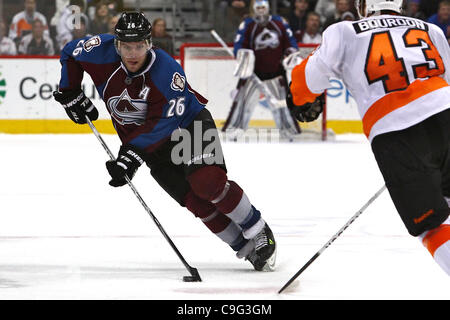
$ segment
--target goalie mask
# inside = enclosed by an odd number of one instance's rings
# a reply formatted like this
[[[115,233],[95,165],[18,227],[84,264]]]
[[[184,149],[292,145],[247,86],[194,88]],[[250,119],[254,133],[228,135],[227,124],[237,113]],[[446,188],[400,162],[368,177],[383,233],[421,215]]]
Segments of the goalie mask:
[[[255,0],[253,6],[254,17],[255,21],[259,24],[264,25],[268,22],[269,18],[269,2],[266,0]]]
[[[135,12],[124,12],[121,16],[115,27],[115,33],[116,37],[115,42],[115,46],[117,51],[120,56],[125,58],[140,57],[146,54],[151,49],[152,45],[151,33],[152,29],[151,23],[146,18],[143,13]]]
[[[361,18],[368,17],[369,15],[376,14],[383,10],[387,10],[396,12],[401,13],[403,8],[403,4],[404,0],[356,0],[356,5],[358,13]]]

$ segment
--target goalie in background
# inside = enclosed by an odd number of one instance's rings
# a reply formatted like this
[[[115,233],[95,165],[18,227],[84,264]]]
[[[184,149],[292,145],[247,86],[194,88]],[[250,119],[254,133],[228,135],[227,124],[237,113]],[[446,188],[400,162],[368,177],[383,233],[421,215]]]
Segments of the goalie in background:
[[[247,129],[251,117],[257,104],[259,103],[260,94],[263,90],[271,96],[265,96],[265,100],[271,112],[282,137],[291,139],[300,133],[300,128],[286,105],[285,101],[288,88],[286,77],[286,71],[283,65],[283,59],[298,52],[298,46],[292,32],[287,23],[282,17],[269,14],[269,4],[267,0],[254,0],[252,6],[254,13],[251,17],[245,19],[240,25],[234,41],[234,54],[238,63],[235,73],[239,78],[234,94],[232,105],[225,124],[222,130],[235,137]]]
[[[313,121],[322,111],[321,102],[322,92],[329,87],[329,78],[341,78],[355,99],[362,119],[364,132],[371,144],[372,150],[393,202],[408,232],[413,236],[418,237],[440,267],[450,276],[450,72],[450,53],[447,40],[443,32],[436,25],[401,15],[403,0],[357,0],[358,12],[362,19],[358,21],[345,21],[330,25],[324,33],[322,45],[311,55],[292,71],[292,99],[289,103],[300,121]]]

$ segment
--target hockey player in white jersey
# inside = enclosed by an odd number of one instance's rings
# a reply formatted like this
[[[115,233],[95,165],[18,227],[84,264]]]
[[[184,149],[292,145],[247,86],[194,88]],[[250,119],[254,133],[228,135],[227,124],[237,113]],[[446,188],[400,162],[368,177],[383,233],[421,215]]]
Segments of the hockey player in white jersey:
[[[286,100],[299,121],[311,121],[318,117],[323,107],[316,99],[329,85],[330,77],[342,79],[356,101],[362,121],[364,132],[371,144],[373,152],[394,204],[409,233],[419,238],[441,268],[450,276],[450,86],[450,52],[447,40],[442,31],[435,25],[401,15],[402,0],[362,0],[356,2],[361,20],[353,22],[342,22],[332,25],[324,32],[322,45],[292,71],[291,96]]]

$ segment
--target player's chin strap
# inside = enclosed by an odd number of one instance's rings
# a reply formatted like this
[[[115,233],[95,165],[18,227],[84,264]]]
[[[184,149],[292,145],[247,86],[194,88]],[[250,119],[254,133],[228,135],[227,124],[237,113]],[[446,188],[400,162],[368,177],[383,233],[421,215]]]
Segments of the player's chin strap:
[[[191,276],[184,276],[182,280],[191,282],[194,281],[201,281],[201,279],[197,269],[192,267],[188,264],[162,226],[156,217],[152,212],[143,199],[129,178],[125,174],[125,179],[135,195],[146,211],[150,216],[153,220],[163,235],[191,275]],[[115,157],[88,116],[86,116],[87,123],[91,129],[94,134],[97,138],[104,149],[111,159],[112,160],[116,160]]]
[[[297,127],[287,107],[284,99],[277,99],[271,92],[267,85],[262,81],[259,78],[253,71],[254,61],[254,53],[250,54],[246,51],[241,52],[242,57],[240,61],[238,57],[238,65],[235,70],[235,74],[240,75],[249,76],[246,78],[254,82],[258,88],[264,95],[273,115],[277,127],[280,131],[280,134],[287,139],[292,140],[294,135],[298,134]],[[212,35],[230,55],[234,57],[234,53],[217,33],[215,30],[211,30]],[[251,58],[253,54],[253,62],[250,66]],[[238,56],[240,51],[244,49],[240,49],[238,52]]]

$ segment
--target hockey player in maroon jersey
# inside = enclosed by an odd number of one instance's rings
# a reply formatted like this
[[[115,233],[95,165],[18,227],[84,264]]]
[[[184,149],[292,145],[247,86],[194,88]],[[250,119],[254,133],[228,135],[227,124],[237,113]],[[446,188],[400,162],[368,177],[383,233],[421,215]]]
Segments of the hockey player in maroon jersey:
[[[223,131],[232,132],[237,129],[246,130],[252,114],[260,98],[260,92],[267,92],[273,97],[265,97],[281,135],[286,138],[291,138],[300,132],[300,128],[289,111],[285,103],[287,88],[286,71],[283,66],[283,59],[298,51],[298,46],[292,32],[287,23],[282,17],[269,14],[269,4],[267,0],[256,0],[253,4],[253,16],[245,19],[240,25],[234,41],[234,51],[238,64],[237,71],[248,69],[241,73],[235,72],[239,79],[235,96]],[[267,90],[261,90],[261,85],[265,85]]]
[[[73,41],[67,44],[61,54],[61,71],[60,92],[54,92],[55,99],[62,104],[71,120],[79,124],[86,123],[85,115],[93,121],[98,118],[98,110],[80,89],[84,71],[90,75],[111,116],[115,128],[122,142],[117,160],[105,163],[112,180],[108,183],[115,187],[126,185],[125,175],[132,178],[139,167],[145,162],[150,169],[152,176],[170,196],[193,213],[215,234],[237,252],[237,257],[249,260],[257,271],[274,270],[276,247],[272,231],[237,183],[228,179],[217,130],[210,113],[205,107],[207,100],[190,87],[181,66],[163,50],[152,46],[151,24],[140,12],[123,13],[115,28],[115,36],[105,34]],[[186,146],[184,138],[181,143],[174,137],[182,131],[190,137]],[[212,133],[213,140],[203,139],[204,135]]]

